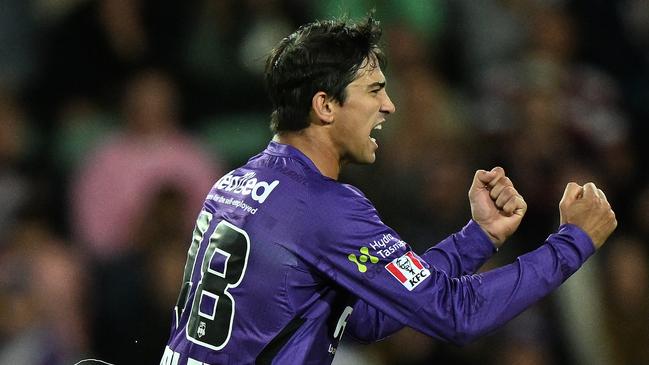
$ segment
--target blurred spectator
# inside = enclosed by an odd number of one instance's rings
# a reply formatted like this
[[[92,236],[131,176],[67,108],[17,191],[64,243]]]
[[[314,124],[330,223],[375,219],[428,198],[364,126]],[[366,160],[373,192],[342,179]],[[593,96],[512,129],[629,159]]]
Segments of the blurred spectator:
[[[586,62],[602,69],[619,82],[627,111],[634,119],[632,139],[640,157],[649,154],[649,146],[644,142],[649,131],[646,121],[649,117],[649,54],[647,45],[649,22],[647,0],[621,0],[617,1],[595,0],[570,0],[569,7],[575,19],[580,38],[579,55]],[[649,165],[649,160],[640,158],[637,162],[640,167],[636,170],[646,177]]]
[[[69,103],[61,113],[50,143],[52,154],[49,160],[55,171],[62,175],[63,184],[68,184],[67,178],[69,174],[77,170],[85,157],[107,138],[114,133],[119,124],[118,116],[108,111],[104,111],[95,104],[88,100],[77,99],[73,102]]]
[[[188,231],[178,222],[184,221],[189,201],[184,193],[173,186],[160,186],[143,209],[145,218],[134,223],[130,250],[108,260],[96,261],[93,266],[94,288],[92,295],[93,353],[101,359],[118,364],[153,364],[158,362],[169,334],[168,326],[177,297],[177,289],[181,285],[184,263],[186,259]]]
[[[87,0],[74,5],[60,21],[49,26],[46,33],[42,35],[42,62],[40,77],[34,88],[34,92],[39,102],[43,104],[39,116],[43,121],[50,122],[71,102],[78,98],[88,99],[94,103],[105,104],[115,102],[120,86],[142,66],[153,63],[172,68],[179,65],[180,47],[182,43],[184,12],[190,7],[176,2],[145,0]]]
[[[294,25],[290,18],[288,18],[286,13],[282,11],[281,4],[282,0],[246,0],[246,11],[249,15],[251,23],[246,31],[239,48],[239,61],[250,73],[262,78],[265,67],[265,59],[268,52],[271,49],[283,38],[292,32]]]
[[[644,243],[649,242],[649,186],[645,182],[639,190],[637,197],[634,201],[632,212],[632,219],[629,223],[631,228],[639,237]]]
[[[408,170],[425,168],[419,165],[423,158],[434,157],[439,153],[444,153],[449,150],[463,150],[470,145],[472,134],[463,111],[462,99],[450,88],[438,74],[431,59],[432,51],[420,33],[404,24],[390,28],[387,35],[390,55],[394,60],[390,64],[390,88],[395,88],[394,96],[395,104],[399,106],[398,112],[391,118],[386,130],[390,135],[385,141],[391,157],[388,162],[398,168]]]
[[[480,341],[470,348],[470,355],[464,354],[464,358],[468,360],[468,364],[483,363],[498,365],[553,365],[559,363],[559,358],[552,342],[559,341],[555,337],[554,330],[551,326],[551,322],[547,321],[548,314],[545,310],[547,300],[524,312],[510,322],[502,329],[489,338]]]
[[[445,27],[447,3],[442,0],[421,1],[417,0],[326,0],[313,3],[312,8],[316,18],[328,19],[338,17],[342,15],[354,18],[360,18],[373,11],[386,29],[405,24],[420,35],[426,43],[433,44]]]
[[[146,220],[145,208],[161,187],[171,185],[183,192],[187,198],[182,217],[176,224],[185,228],[189,232],[206,193],[221,173],[215,158],[211,158],[188,136],[179,130],[177,90],[171,80],[163,73],[152,69],[138,74],[127,87],[124,100],[124,129],[110,138],[89,156],[76,176],[71,192],[72,226],[79,241],[90,249],[93,254],[104,258],[123,253],[131,248],[134,229],[141,222]]]
[[[31,10],[32,2],[20,0],[0,0],[0,86],[17,93],[23,91],[36,70],[37,63],[35,58],[36,48],[35,39],[37,35],[37,26]]]
[[[250,15],[244,2],[231,0],[202,0],[193,10],[192,21],[189,25],[187,40],[182,53],[184,66],[188,80],[186,80],[188,92],[191,96],[188,104],[192,119],[205,115],[222,114],[244,111],[248,112],[261,110],[268,105],[263,82],[260,76],[245,66],[244,62],[259,62],[259,59],[247,60],[242,58],[245,41],[251,42],[250,36],[257,31],[254,26],[259,25],[257,17]],[[278,35],[279,29],[267,35],[271,38],[282,37],[287,34]],[[280,18],[276,20],[283,25],[284,20]],[[266,9],[255,9],[262,14]],[[254,57],[261,57],[258,53]],[[257,51],[251,48],[251,52]]]
[[[20,211],[30,198],[31,182],[24,172],[24,164],[29,153],[29,127],[24,110],[11,94],[0,91],[0,247],[15,222],[16,214]]]
[[[649,327],[647,323],[649,316],[649,252],[645,242],[633,237],[626,237],[618,237],[608,251],[608,257],[604,279],[606,314],[605,320],[609,333],[609,340],[613,350],[614,362],[610,365],[636,365],[649,364]]]
[[[67,15],[71,11],[82,2],[86,2],[91,0],[33,0],[29,2],[32,4],[35,17],[39,22],[46,26],[59,21]]]
[[[463,64],[463,81],[467,83],[470,88],[474,87],[476,81],[484,78],[484,72],[502,64],[506,64],[520,57],[528,42],[529,33],[528,24],[528,17],[532,11],[530,7],[534,1],[526,0],[485,0],[477,2],[469,0],[449,1],[452,11],[457,14],[457,25],[455,29],[459,34],[457,38],[461,44],[455,45],[462,48],[459,61]]]
[[[602,72],[574,61],[575,46],[574,27],[571,19],[560,6],[537,5],[530,19],[531,43],[522,60],[493,67],[485,72],[476,117],[477,126],[483,135],[495,141],[494,160],[503,162],[513,175],[530,206],[532,216],[538,212],[541,221],[549,221],[555,214],[555,204],[546,198],[548,184],[538,184],[539,181],[550,182],[554,181],[565,186],[566,181],[558,179],[557,173],[584,165],[601,172],[598,183],[609,190],[609,198],[616,201],[616,191],[624,191],[632,181],[634,158],[629,146],[629,125],[622,111],[616,83]],[[545,226],[537,228],[545,231]]]
[[[228,166],[237,166],[251,155],[256,154],[271,136],[268,126],[268,103],[262,79],[265,56],[274,44],[290,33],[297,21],[293,17],[300,17],[303,5],[293,6],[293,13],[287,12],[287,1],[274,0],[220,1],[205,0],[197,10],[196,21],[191,30],[185,62],[190,78],[190,105],[200,135],[208,148],[223,157]]]
[[[36,216],[24,215],[14,226],[11,236],[0,249],[0,307],[2,314],[0,324],[0,364],[67,365],[73,363],[89,352],[89,336],[85,298],[87,272],[82,258],[71,249],[68,244],[54,236],[44,221]]]

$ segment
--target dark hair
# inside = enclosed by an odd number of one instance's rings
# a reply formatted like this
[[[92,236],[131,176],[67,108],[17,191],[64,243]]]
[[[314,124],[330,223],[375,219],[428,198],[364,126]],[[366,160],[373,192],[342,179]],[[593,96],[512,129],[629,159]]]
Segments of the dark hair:
[[[265,77],[267,90],[273,106],[271,118],[271,129],[274,133],[282,131],[299,131],[309,126],[308,118],[312,98],[318,91],[323,91],[334,100],[343,105],[346,98],[345,87],[356,78],[358,70],[363,67],[365,62],[371,62],[372,67],[385,66],[385,59],[378,46],[381,34],[380,23],[370,15],[364,23],[351,23],[346,20],[317,21],[302,26],[279,43],[271,52],[266,61]]]

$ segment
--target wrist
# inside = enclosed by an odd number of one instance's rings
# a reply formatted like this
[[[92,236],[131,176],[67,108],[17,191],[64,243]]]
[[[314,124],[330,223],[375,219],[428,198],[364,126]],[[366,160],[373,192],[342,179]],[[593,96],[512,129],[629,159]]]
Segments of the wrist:
[[[476,222],[480,228],[489,239],[495,248],[498,249],[504,244],[505,238],[499,238],[491,233],[483,225],[476,221]]]

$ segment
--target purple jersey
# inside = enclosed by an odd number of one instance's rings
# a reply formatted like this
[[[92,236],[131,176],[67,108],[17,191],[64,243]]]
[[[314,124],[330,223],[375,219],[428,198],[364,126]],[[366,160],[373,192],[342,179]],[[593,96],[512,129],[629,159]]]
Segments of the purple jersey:
[[[343,333],[364,342],[377,341],[407,325],[433,337],[461,344],[497,328],[558,286],[581,266],[594,251],[593,243],[583,231],[573,225],[564,225],[535,251],[521,256],[512,264],[481,274],[473,274],[496,250],[477,223],[471,221],[461,230],[420,255],[414,253],[396,232],[382,222],[370,201],[358,189],[323,176],[306,156],[291,146],[271,142],[265,151],[249,160],[246,165],[229,173],[216,182],[209,194],[199,215],[189,250],[181,292],[174,313],[171,335],[162,360],[162,365],[227,364],[330,364]]]

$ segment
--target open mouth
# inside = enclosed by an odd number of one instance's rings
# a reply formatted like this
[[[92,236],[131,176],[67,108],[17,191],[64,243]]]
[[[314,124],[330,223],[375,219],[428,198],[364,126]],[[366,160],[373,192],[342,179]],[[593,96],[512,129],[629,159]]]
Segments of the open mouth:
[[[382,129],[382,125],[380,123],[373,128],[371,132],[372,134],[376,134],[377,133],[373,131],[380,131]],[[376,139],[370,135],[369,137],[371,141],[375,143],[376,145]]]

